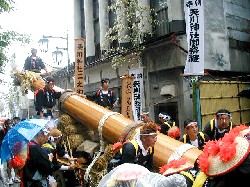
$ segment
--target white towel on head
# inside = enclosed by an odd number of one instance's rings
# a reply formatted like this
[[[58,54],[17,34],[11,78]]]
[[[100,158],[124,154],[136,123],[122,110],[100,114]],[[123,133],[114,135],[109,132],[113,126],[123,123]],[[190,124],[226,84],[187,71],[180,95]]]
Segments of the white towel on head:
[[[147,155],[149,148],[145,149],[140,138],[140,129],[138,129],[134,137],[133,138],[138,144],[142,151],[142,155],[145,156]]]

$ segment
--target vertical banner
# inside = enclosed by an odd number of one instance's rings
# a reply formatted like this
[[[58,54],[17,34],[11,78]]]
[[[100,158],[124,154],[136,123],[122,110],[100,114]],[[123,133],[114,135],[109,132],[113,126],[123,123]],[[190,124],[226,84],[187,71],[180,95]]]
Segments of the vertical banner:
[[[85,61],[84,44],[84,39],[80,38],[79,39],[75,39],[75,92],[79,94],[84,94],[84,67]]]
[[[184,8],[186,25],[186,29],[188,48],[188,52],[185,69],[184,70],[184,75],[204,75],[204,9],[203,0],[185,0]]]
[[[126,75],[121,77],[122,81],[122,93],[121,110],[121,114],[126,117],[132,120],[133,120],[132,104],[133,90],[133,77],[131,76]]]
[[[143,105],[142,104],[144,98],[143,75],[143,68],[135,68],[133,69],[129,69],[129,75],[133,77],[134,77],[133,82],[133,101],[132,108],[134,121],[140,120],[140,116],[142,112]]]

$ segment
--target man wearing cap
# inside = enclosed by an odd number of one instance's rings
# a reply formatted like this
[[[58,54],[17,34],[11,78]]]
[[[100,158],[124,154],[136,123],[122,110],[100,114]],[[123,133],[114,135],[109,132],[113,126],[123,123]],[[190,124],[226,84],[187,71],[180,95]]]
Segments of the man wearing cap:
[[[97,90],[94,94],[93,98],[94,98],[95,103],[111,110],[115,107],[116,107],[116,100],[115,95],[112,89],[109,88],[109,86],[110,80],[108,78],[104,78],[101,80],[101,84],[102,88]]]
[[[38,116],[39,114],[41,118],[47,117],[49,116],[53,117],[52,112],[53,107],[56,105],[56,99],[59,99],[61,95],[61,92],[57,92],[53,89],[55,80],[51,77],[48,77],[45,81],[45,87],[36,91],[35,92],[35,105],[37,113]]]
[[[203,130],[203,133],[207,134],[209,136],[210,140],[217,140],[223,137],[224,137],[225,133],[229,132],[230,130],[236,126],[236,125],[232,123],[232,116],[230,112],[228,110],[224,109],[221,109],[216,112],[216,116],[206,124]]]
[[[204,145],[209,139],[208,135],[204,134],[203,132],[199,132],[198,129],[198,125],[196,121],[191,119],[188,119],[184,121],[184,127],[186,131],[186,135],[185,133],[179,140],[184,143],[188,143],[196,147],[201,150],[202,150]]]
[[[32,48],[31,51],[31,56],[28,56],[25,61],[24,66],[24,70],[32,71],[36,73],[41,73],[41,71],[43,68],[46,72],[47,74],[47,70],[44,64],[44,63],[41,58],[37,56],[37,49]]]

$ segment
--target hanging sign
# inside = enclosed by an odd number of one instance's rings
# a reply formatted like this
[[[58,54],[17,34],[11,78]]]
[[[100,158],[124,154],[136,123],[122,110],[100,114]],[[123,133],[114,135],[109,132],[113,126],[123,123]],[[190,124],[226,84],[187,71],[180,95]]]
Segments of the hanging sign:
[[[204,11],[203,0],[185,0],[184,9],[185,13],[186,29],[188,48],[188,52],[185,69],[184,70],[184,75],[204,75]]]
[[[79,94],[84,94],[84,67],[85,61],[84,44],[84,39],[80,38],[79,39],[75,39],[75,92]]]
[[[129,75],[133,77],[133,93],[132,108],[134,121],[136,121],[140,120],[140,116],[142,112],[144,95],[143,78],[143,68],[132,68],[134,69],[129,69]]]
[[[132,104],[133,90],[133,77],[131,76],[126,75],[121,77],[122,79],[122,93],[121,110],[121,114],[126,117],[132,120],[133,120]]]

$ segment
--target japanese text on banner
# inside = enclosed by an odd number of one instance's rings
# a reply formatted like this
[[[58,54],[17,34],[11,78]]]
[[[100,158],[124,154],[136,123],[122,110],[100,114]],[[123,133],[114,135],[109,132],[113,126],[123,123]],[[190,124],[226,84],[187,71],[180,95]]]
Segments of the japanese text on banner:
[[[186,32],[187,34],[188,52],[185,69],[184,71],[184,75],[203,75],[204,73],[204,13],[203,0],[185,0],[184,8],[185,10]]]
[[[75,61],[75,92],[79,94],[84,94],[84,61],[85,57],[84,50],[84,39],[80,38],[79,39],[75,39],[75,47],[76,51],[75,58],[76,58]]]
[[[134,77],[133,84],[133,90],[132,109],[133,113],[134,121],[140,120],[140,115],[142,112],[142,108],[143,106],[142,101],[143,103],[144,94],[143,89],[144,91],[143,84],[143,68],[136,68],[134,69],[130,69],[129,71],[129,75],[133,77]]]

